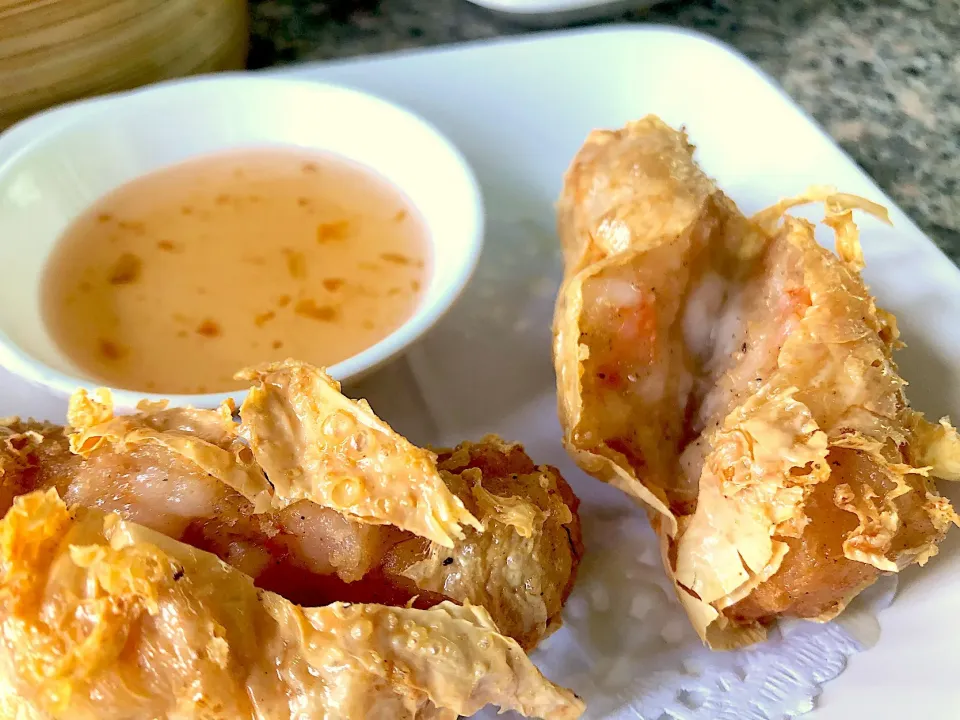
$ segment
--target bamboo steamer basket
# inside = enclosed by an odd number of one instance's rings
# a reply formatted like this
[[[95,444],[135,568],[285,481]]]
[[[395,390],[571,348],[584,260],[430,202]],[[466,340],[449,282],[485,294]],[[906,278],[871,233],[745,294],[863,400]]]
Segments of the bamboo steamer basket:
[[[0,129],[44,108],[79,98],[138,87],[156,81],[207,72],[242,68],[245,64],[249,35],[247,0],[0,0]]]

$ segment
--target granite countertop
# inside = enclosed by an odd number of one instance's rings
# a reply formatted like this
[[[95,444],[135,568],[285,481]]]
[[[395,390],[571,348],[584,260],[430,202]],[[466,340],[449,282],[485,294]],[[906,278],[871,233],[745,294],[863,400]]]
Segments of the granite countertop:
[[[627,14],[621,21],[644,21],[671,24],[705,32],[738,48],[770,73],[807,111],[811,113],[901,207],[955,260],[960,264],[960,0],[677,0],[645,12]],[[255,67],[292,62],[350,56],[529,32],[514,22],[458,0],[252,0],[253,35],[250,62]]]

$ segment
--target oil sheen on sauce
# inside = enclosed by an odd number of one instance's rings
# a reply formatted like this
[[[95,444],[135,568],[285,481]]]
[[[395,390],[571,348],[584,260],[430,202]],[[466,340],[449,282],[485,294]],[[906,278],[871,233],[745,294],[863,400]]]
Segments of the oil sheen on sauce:
[[[56,344],[76,365],[97,380],[116,388],[169,394],[219,392],[245,387],[233,379],[234,372],[253,364],[292,357],[320,365],[332,365],[367,348],[391,333],[414,313],[430,274],[426,227],[402,192],[368,169],[331,155],[306,155],[295,150],[263,149],[204,156],[143,176],[101,198],[68,228],[51,255],[43,280],[43,317]]]

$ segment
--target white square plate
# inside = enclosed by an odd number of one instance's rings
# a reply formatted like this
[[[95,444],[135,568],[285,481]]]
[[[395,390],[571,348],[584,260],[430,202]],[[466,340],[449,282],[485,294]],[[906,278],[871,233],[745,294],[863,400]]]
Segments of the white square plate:
[[[880,303],[898,316],[907,348],[897,356],[914,406],[936,417],[947,413],[960,420],[960,272],[831,139],[766,76],[736,51],[703,36],[660,27],[640,26],[568,32],[292,69],[295,74],[355,86],[403,104],[431,120],[462,149],[482,180],[489,220],[488,241],[494,253],[501,242],[540,243],[553,235],[553,206],[567,165],[591,128],[618,126],[652,112],[673,124],[686,126],[704,167],[745,211],[757,210],[814,184],[830,184],[885,204],[891,211],[893,229],[861,217],[867,280]],[[902,574],[898,599],[881,615],[882,637],[873,649],[854,656],[847,671],[826,687],[814,719],[953,718],[960,707],[960,530],[954,529],[940,555],[919,573],[915,568]],[[491,404],[492,379],[479,372],[471,384],[446,401],[453,406],[482,408]],[[546,353],[548,327],[530,329]],[[526,396],[506,379],[502,396]],[[444,323],[431,340],[455,327],[456,314]],[[960,487],[942,487],[955,503],[960,501]]]
[[[480,177],[488,213],[487,245],[476,276],[462,302],[406,358],[366,381],[360,389],[381,413],[417,441],[450,442],[492,430],[526,443],[534,459],[559,465],[591,507],[619,503],[619,495],[581,475],[563,455],[555,416],[549,323],[561,272],[552,210],[567,165],[591,128],[616,127],[651,112],[688,129],[703,166],[746,211],[754,211],[815,184],[832,184],[889,206],[894,228],[861,218],[868,280],[880,303],[898,316],[908,348],[897,356],[915,406],[933,416],[960,415],[960,272],[845,154],[783,92],[738,53],[705,37],[662,27],[619,27],[538,36],[285,69],[283,73],[357,87],[396,101],[423,115],[459,145]],[[814,719],[954,718],[960,705],[960,611],[960,531],[955,531],[926,569],[903,572],[898,599],[881,616],[883,631],[877,646],[853,657],[849,668],[826,689]],[[61,419],[64,404],[0,372],[0,415],[19,413]],[[942,488],[957,503],[960,486]]]

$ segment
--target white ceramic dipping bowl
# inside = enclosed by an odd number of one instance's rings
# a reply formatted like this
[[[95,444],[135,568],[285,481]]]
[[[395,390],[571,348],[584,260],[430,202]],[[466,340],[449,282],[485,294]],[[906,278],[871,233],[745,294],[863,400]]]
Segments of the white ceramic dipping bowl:
[[[41,278],[48,257],[66,226],[106,192],[149,172],[199,155],[239,148],[282,146],[334,153],[365,165],[399,187],[422,216],[431,240],[432,274],[417,311],[399,329],[362,352],[329,368],[329,372],[340,381],[356,379],[399,354],[434,324],[460,295],[476,264],[483,240],[483,203],[476,179],[460,152],[431,125],[409,112],[378,98],[346,88],[298,80],[235,74],[164,83],[137,91],[73,104],[29,119],[0,136],[0,365],[59,394],[102,385],[75,366],[52,341],[41,316]],[[241,392],[164,396],[112,388],[117,405],[130,408],[141,399],[169,398],[172,404],[211,407]]]

